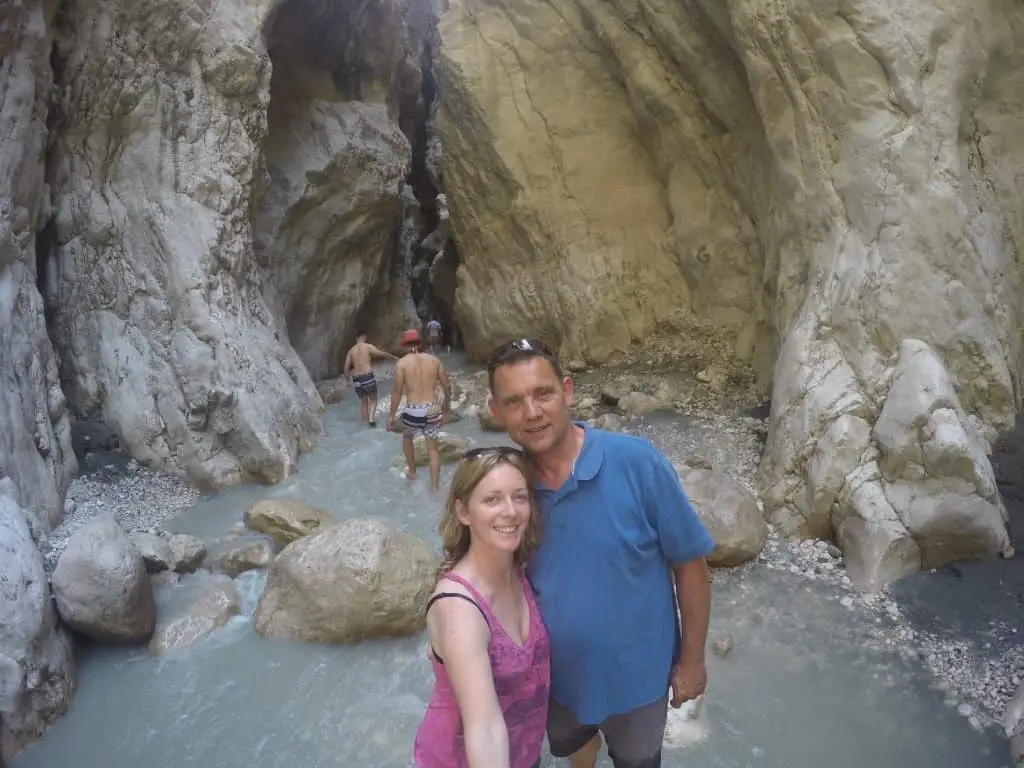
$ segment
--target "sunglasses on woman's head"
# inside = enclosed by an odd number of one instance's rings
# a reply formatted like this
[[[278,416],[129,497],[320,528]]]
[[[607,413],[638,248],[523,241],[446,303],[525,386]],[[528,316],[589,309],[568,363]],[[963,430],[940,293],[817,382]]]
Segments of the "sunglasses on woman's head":
[[[528,355],[532,354],[554,359],[555,355],[548,345],[543,340],[532,338],[524,338],[505,343],[496,349],[489,357],[488,368],[491,372],[511,357],[524,354]]]
[[[481,447],[468,450],[462,455],[462,459],[467,460],[472,460],[486,455],[509,456],[515,455],[522,457],[523,453],[521,449],[509,446],[489,446],[485,447]]]

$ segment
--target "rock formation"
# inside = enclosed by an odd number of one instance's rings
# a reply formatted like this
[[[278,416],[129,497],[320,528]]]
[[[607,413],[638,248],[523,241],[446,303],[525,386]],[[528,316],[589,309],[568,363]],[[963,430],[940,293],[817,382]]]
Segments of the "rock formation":
[[[425,625],[424,604],[433,588],[439,560],[428,545],[412,535],[393,529],[385,523],[368,519],[352,519],[343,523],[326,527],[287,546],[275,560],[253,619],[253,627],[261,636],[324,643],[347,643],[371,638],[404,636],[420,631]]]
[[[663,327],[687,330],[693,316],[731,334],[733,358],[751,363],[772,393],[772,419],[761,475],[767,514],[789,534],[840,538],[858,583],[872,589],[919,566],[996,550],[1006,541],[984,454],[996,429],[1009,427],[1019,402],[1021,308],[1017,259],[1024,232],[1020,200],[1024,153],[1024,7],[1010,0],[915,0],[902,6],[859,0],[847,4],[693,0],[478,4],[453,0],[439,22],[438,78],[445,190],[460,256],[456,309],[469,354],[480,358],[497,340],[536,332],[555,343],[565,359],[600,360]],[[910,403],[908,388],[926,393]]]
[[[94,641],[110,644],[130,644],[148,641],[153,632],[156,619],[156,609],[144,559],[130,539],[111,516],[104,515],[95,518],[73,533],[52,574],[52,588],[60,616],[71,628]]]
[[[51,721],[66,711],[74,686],[74,668],[71,639],[65,629],[58,624],[41,555],[31,535],[25,512],[17,502],[12,480],[0,479],[0,764],[28,741],[40,735]]]
[[[260,147],[266,133],[271,66],[260,36],[267,5],[234,1],[215,4],[121,0],[72,2],[66,7],[56,46],[58,98],[51,126],[53,142],[48,174],[55,198],[46,281],[53,339],[61,357],[61,377],[72,408],[80,417],[101,419],[115,430],[129,453],[153,467],[182,469],[197,483],[214,488],[253,478],[273,482],[285,477],[320,432],[322,404],[307,370],[275,325],[261,294],[261,279],[253,255],[251,215],[265,176]]]
[[[0,110],[3,140],[0,144],[0,474],[14,478],[15,492],[37,533],[47,532],[59,521],[63,511],[63,497],[77,465],[71,446],[65,397],[60,387],[55,356],[46,331],[42,297],[37,289],[36,234],[49,214],[49,193],[44,181],[44,152],[46,141],[46,117],[51,88],[49,57],[52,40],[52,6],[37,0],[11,0],[0,7]]]

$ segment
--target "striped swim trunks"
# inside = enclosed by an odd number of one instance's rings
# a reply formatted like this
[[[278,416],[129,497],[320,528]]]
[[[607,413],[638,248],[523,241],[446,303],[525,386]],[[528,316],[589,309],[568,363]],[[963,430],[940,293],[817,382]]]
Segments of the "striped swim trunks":
[[[363,399],[377,396],[377,385],[374,371],[361,374],[357,374],[352,377],[355,392],[358,398]]]
[[[442,411],[438,403],[434,402],[419,404],[407,404],[403,409],[400,416],[400,421],[406,433],[413,437],[420,436],[433,439],[437,438],[441,426],[443,422]]]

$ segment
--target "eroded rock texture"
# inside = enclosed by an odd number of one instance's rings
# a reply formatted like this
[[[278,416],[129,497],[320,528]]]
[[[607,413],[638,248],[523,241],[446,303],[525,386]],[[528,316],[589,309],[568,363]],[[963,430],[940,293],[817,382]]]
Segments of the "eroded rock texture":
[[[74,686],[74,665],[70,635],[58,622],[43,564],[43,558],[32,538],[26,512],[16,501],[16,492],[11,478],[0,480],[0,764],[26,743],[40,735],[49,723],[67,710]]]
[[[285,476],[319,433],[323,406],[309,375],[284,336],[278,333],[264,299],[252,247],[251,213],[265,174],[260,147],[266,134],[271,65],[260,34],[268,3],[128,0],[71,1],[58,34],[59,87],[50,172],[54,193],[53,248],[46,278],[54,341],[60,354],[62,379],[71,405],[81,417],[100,418],[117,432],[128,452],[153,467],[182,469],[198,484],[217,487],[253,478],[274,482]]]
[[[1009,426],[1019,400],[1021,318],[1017,259],[1024,232],[1021,200],[1024,165],[1024,7],[1009,0],[915,0],[898,6],[876,0],[747,0],[487,2],[453,0],[440,22],[439,78],[445,186],[460,254],[456,308],[469,352],[477,357],[506,337],[541,332],[568,358],[602,359],[684,310],[733,333],[735,357],[753,362],[764,382],[773,382],[772,421],[761,477],[768,514],[790,534],[840,537],[858,582],[870,589],[922,565],[994,551],[1006,541],[985,452],[993,429]]]
[[[37,289],[36,234],[49,212],[49,192],[44,182],[44,154],[46,139],[46,118],[52,80],[49,62],[53,8],[40,0],[13,0],[0,4],[0,212],[0,474],[14,478],[16,494],[37,533],[49,531],[61,518],[64,494],[77,465],[71,446],[65,397],[60,388],[56,359],[46,332],[42,297]]]
[[[371,298],[377,313],[392,303],[389,290],[403,208],[401,189],[410,158],[410,143],[398,124],[401,88],[414,87],[418,68],[406,62],[406,0],[326,2],[322,0],[287,0],[267,22],[267,38],[274,64],[268,134],[264,144],[271,184],[257,216],[257,254],[267,277],[267,296],[314,379],[340,374],[361,310]]]

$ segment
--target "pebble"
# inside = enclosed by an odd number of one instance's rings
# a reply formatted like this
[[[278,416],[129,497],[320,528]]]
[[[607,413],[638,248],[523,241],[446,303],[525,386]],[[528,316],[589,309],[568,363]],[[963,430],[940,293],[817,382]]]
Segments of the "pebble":
[[[167,521],[194,505],[202,495],[182,480],[169,474],[151,471],[130,460],[119,474],[113,464],[99,472],[77,477],[72,481],[67,497],[64,520],[49,534],[44,551],[44,564],[48,574],[52,572],[73,533],[99,514],[111,514],[126,533],[155,532]]]

